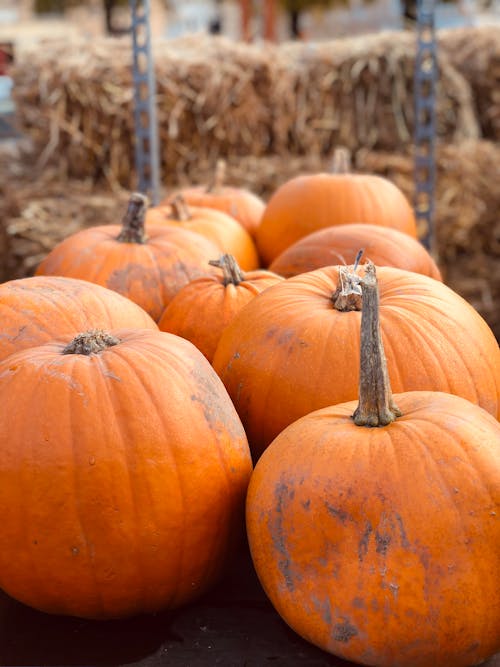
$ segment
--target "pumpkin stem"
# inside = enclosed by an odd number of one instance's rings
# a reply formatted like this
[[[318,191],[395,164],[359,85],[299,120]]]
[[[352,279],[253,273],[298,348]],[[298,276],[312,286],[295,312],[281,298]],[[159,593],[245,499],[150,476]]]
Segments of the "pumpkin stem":
[[[331,164],[331,173],[336,174],[347,174],[351,172],[351,153],[348,148],[343,147],[339,147],[334,150],[333,157]]]
[[[171,219],[182,222],[191,219],[192,216],[188,205],[185,199],[182,194],[177,194],[170,203],[172,211],[172,214],[168,217]]]
[[[97,329],[78,334],[62,351],[63,354],[79,354],[87,356],[101,352],[108,348],[120,343],[120,339],[102,330]]]
[[[226,175],[226,161],[222,159],[217,159],[216,166],[211,180],[207,186],[206,193],[212,193],[217,194],[222,188],[225,181]]]
[[[128,243],[136,243],[140,244],[145,243],[146,237],[144,227],[145,214],[148,202],[147,198],[140,193],[133,193],[130,197],[127,210],[122,222],[122,229],[117,238],[118,241]]]
[[[393,401],[380,328],[379,311],[379,296],[375,266],[371,261],[365,264],[365,276],[358,281],[362,291],[361,339],[360,368],[359,403],[353,415],[354,423],[359,426],[384,426],[394,421],[396,417],[401,416],[401,412]]]
[[[343,312],[354,311],[360,311],[362,307],[362,293],[360,285],[360,277],[356,273],[363,252],[363,248],[357,253],[353,267],[345,266],[340,266],[337,288],[331,298],[335,309]]]
[[[209,264],[222,269],[223,273],[223,283],[225,286],[229,284],[237,285],[244,281],[244,275],[239,266],[235,258],[230,254],[222,254],[218,260],[209,260]]]

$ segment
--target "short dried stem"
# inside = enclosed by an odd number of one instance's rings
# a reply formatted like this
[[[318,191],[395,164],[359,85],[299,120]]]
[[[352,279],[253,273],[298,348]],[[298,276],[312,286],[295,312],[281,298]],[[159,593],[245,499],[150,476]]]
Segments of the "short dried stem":
[[[122,222],[122,229],[117,238],[118,241],[126,243],[136,243],[140,244],[145,243],[146,239],[144,227],[145,214],[148,201],[146,197],[140,193],[133,193],[130,197],[127,210]]]
[[[179,222],[183,222],[189,220],[192,216],[188,205],[182,194],[177,194],[170,203],[172,214],[169,218]]]
[[[207,193],[212,193],[217,194],[221,190],[223,186],[225,181],[227,168],[226,161],[222,159],[218,159],[216,165],[212,179],[209,183],[207,187]]]
[[[102,330],[91,330],[77,335],[62,351],[63,354],[78,354],[88,356],[99,353],[110,347],[120,343],[120,339]]]
[[[239,266],[235,258],[230,254],[222,254],[218,260],[209,260],[209,264],[222,269],[223,273],[223,284],[225,285],[232,284],[237,285],[245,280],[244,275]]]
[[[331,173],[336,174],[346,174],[351,172],[351,152],[347,148],[343,147],[339,147],[334,150],[333,157],[331,164]]]

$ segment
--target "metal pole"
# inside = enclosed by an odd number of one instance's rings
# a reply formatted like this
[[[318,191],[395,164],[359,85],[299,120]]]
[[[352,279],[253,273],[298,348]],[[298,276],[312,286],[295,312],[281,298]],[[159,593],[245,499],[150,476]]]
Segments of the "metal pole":
[[[159,159],[158,127],[156,113],[156,87],[153,58],[151,45],[150,22],[150,0],[129,0],[132,17],[131,29],[132,33],[133,53],[134,114],[135,136],[135,165],[137,177],[137,187],[138,191],[148,196],[154,205],[159,203],[160,166]]]
[[[437,68],[437,51],[435,33],[434,0],[417,0],[417,51],[415,65],[414,88],[415,104],[415,212],[420,239],[425,247],[434,255],[436,254],[434,221],[435,207],[435,181],[436,177],[435,154],[435,145],[436,123],[435,119]]]

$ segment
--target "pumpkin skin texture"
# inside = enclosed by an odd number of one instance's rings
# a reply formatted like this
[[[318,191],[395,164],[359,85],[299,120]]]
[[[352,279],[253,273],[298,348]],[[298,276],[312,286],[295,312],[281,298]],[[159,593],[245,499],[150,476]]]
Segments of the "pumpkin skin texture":
[[[322,228],[353,223],[367,223],[397,229],[417,239],[416,223],[412,208],[401,191],[391,182],[379,176],[356,174],[336,174],[321,173],[317,174],[298,176],[280,186],[271,197],[263,213],[261,222],[256,233],[257,250],[262,261],[266,267],[283,251],[301,238]]]
[[[87,280],[114,290],[130,299],[143,308],[155,321],[159,319],[166,305],[180,289],[191,280],[212,271],[207,264],[210,258],[218,254],[218,247],[202,236],[193,232],[164,225],[149,225],[145,235],[142,221],[136,220],[131,228],[127,229],[127,240],[121,240],[127,223],[121,227],[117,225],[105,225],[88,228],[71,235],[55,246],[37,268],[36,275],[57,275]],[[141,210],[130,216],[144,214]],[[141,207],[142,203],[134,202]]]
[[[36,276],[9,281],[0,285],[0,360],[17,351],[30,347],[34,347],[63,335],[73,336],[83,330],[98,328],[144,328],[158,330],[157,325],[144,310],[128,299],[111,290],[87,281],[54,276]]]
[[[229,269],[219,276],[207,276],[193,281],[180,290],[167,307],[158,323],[160,329],[183,337],[191,341],[204,355],[211,362],[221,335],[223,331],[245,305],[264,290],[282,280],[280,276],[264,270],[241,273],[238,266],[233,264],[232,276]],[[229,258],[226,254],[222,258]]]
[[[163,200],[162,205],[168,205],[180,194],[189,206],[211,208],[228,214],[233,218],[254,238],[265,208],[265,203],[260,197],[245,188],[229,186],[224,183],[225,179],[226,165],[224,160],[218,160],[213,176],[210,182],[204,185],[192,186],[182,188],[176,193]]]
[[[500,562],[500,426],[490,414],[464,399],[440,392],[411,392],[393,395],[403,415],[388,426],[376,428],[357,427],[351,419],[356,401],[312,412],[288,427],[274,440],[257,463],[247,494],[247,529],[252,558],[262,586],[281,617],[300,635],[320,648],[357,663],[382,667],[464,667],[479,663],[500,650],[500,600],[498,577]]]
[[[358,391],[359,327],[361,313],[356,310],[345,312],[335,310],[331,297],[337,291],[339,267],[328,267],[293,277],[271,287],[244,308],[222,334],[213,361],[213,366],[223,381],[243,422],[255,458],[259,456],[274,438],[290,423],[314,410],[355,399]],[[500,395],[500,350],[491,330],[483,319],[466,301],[445,285],[431,278],[392,267],[378,267],[381,328],[393,390],[397,392],[426,390],[453,393],[479,405],[495,416],[499,417]]]
[[[207,191],[206,187],[200,186],[193,186],[188,188],[183,188],[180,192],[189,205],[215,209],[229,215],[233,218],[254,238],[266,205],[258,196],[246,189],[227,186],[224,186],[215,192]]]
[[[287,248],[270,264],[269,269],[286,278],[326,266],[338,264],[342,262],[348,265],[354,264],[358,251],[363,248],[363,258],[369,258],[376,266],[390,266],[418,273],[442,281],[440,270],[427,250],[417,240],[398,230],[370,224],[357,224],[356,223],[325,228],[309,234]]]
[[[173,208],[174,204],[149,208],[146,214],[146,224],[167,224],[182,229],[186,229],[200,234],[214,243],[222,253],[229,253],[234,256],[243,270],[248,271],[257,269],[260,263],[255,244],[247,231],[231,216],[213,208],[189,206],[183,202],[184,214],[176,214]]]
[[[245,493],[251,472],[251,461],[244,430],[222,384],[202,354],[188,341],[159,331],[121,330],[85,333],[71,341],[59,341],[16,353],[0,363],[0,396],[10,423],[0,421],[0,515],[3,525],[0,537],[0,586],[13,597],[44,612],[100,619],[124,617],[178,607],[203,593],[221,573],[242,531]]]

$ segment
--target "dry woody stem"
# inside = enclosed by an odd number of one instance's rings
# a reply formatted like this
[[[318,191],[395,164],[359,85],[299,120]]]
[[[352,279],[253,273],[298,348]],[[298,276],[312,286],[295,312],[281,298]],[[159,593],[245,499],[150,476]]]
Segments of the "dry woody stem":
[[[237,285],[243,281],[244,281],[244,275],[239,266],[235,258],[229,254],[224,254],[217,260],[209,260],[209,264],[222,269],[223,273],[223,283],[225,286],[229,284]]]
[[[362,295],[361,340],[359,403],[353,415],[354,423],[359,426],[384,426],[394,421],[402,413],[393,401],[387,368],[387,364],[381,335],[379,315],[379,296],[375,266],[370,262],[365,265],[365,275],[360,281]]]
[[[145,243],[146,239],[144,227],[144,222],[147,203],[147,198],[143,195],[139,193],[133,193],[130,197],[127,210],[122,222],[122,229],[117,238],[118,241],[128,243]]]
[[[102,330],[91,330],[77,335],[62,351],[63,354],[76,354],[88,356],[99,353],[111,347],[120,343],[120,339]]]
[[[226,177],[226,161],[222,159],[218,159],[216,165],[214,173],[210,182],[207,187],[207,193],[218,194],[222,188],[224,184]]]
[[[188,204],[184,198],[182,194],[177,194],[173,199],[170,204],[172,211],[172,213],[169,218],[176,221],[183,222],[189,220],[192,216]]]

